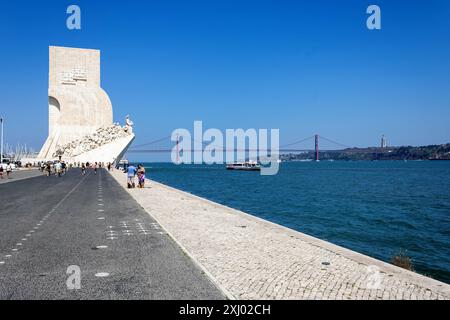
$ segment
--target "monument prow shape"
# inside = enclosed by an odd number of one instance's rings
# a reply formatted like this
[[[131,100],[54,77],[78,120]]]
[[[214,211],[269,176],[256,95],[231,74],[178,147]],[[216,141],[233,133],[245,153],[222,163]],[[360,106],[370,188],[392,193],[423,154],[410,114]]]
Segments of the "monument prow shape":
[[[113,123],[113,114],[111,101],[105,91],[101,88],[100,65],[100,50],[59,47],[51,46],[49,50],[49,88],[48,92],[49,106],[49,128],[48,137],[36,160],[54,160],[60,157],[67,162],[108,162],[113,163],[121,158],[134,139],[131,122],[128,118],[125,128]]]

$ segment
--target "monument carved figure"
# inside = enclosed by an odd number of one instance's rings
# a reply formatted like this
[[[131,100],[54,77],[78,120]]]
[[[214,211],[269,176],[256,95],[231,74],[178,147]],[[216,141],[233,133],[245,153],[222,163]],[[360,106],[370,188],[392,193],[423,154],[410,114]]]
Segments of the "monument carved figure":
[[[126,117],[126,122],[125,131],[131,134],[133,133],[133,127],[134,123],[131,120],[128,114]]]

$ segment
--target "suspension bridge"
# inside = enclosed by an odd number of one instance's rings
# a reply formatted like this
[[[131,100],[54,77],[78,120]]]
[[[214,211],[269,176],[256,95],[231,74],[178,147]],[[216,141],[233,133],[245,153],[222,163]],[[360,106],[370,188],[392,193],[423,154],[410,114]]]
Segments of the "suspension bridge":
[[[170,135],[149,142],[136,145],[133,145],[128,151],[128,153],[170,153],[175,150],[177,154],[182,151],[185,152],[204,152],[206,145],[210,150],[213,149],[217,151],[228,152],[269,152],[272,150],[246,148],[242,149],[238,148],[227,148],[222,145],[214,145],[214,142],[208,142],[196,140],[192,138],[190,142],[186,145],[197,145],[201,144],[202,148],[179,148],[180,142],[178,138],[174,141],[172,140],[172,136]],[[315,160],[319,160],[319,152],[324,151],[331,152],[340,150],[336,149],[320,149],[320,141],[326,141],[327,143],[340,148],[341,149],[348,149],[353,147],[340,143],[318,134],[315,134],[308,137],[300,139],[288,144],[281,145],[279,149],[279,153],[289,153],[314,152],[315,156]],[[299,147],[304,145],[308,142],[311,142],[313,146],[311,149]]]

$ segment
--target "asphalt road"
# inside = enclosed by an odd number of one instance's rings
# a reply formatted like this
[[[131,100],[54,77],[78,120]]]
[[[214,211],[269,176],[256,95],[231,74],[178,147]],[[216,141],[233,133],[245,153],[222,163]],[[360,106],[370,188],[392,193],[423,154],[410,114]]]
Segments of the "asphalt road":
[[[83,177],[78,169],[74,169],[61,178],[43,176],[0,185],[0,299],[224,299],[223,295],[160,227],[105,170],[100,170],[96,176],[91,170]]]
[[[26,170],[22,170],[14,171],[11,173],[9,178],[7,178],[6,172],[3,172],[3,178],[0,178],[0,184],[6,183],[13,182],[24,179],[35,177],[43,175],[38,169],[24,169]]]

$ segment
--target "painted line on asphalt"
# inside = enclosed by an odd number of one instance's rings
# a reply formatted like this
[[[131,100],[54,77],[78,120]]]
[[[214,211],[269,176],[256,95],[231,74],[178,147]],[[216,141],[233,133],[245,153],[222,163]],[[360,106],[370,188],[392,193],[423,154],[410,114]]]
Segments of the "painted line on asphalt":
[[[31,233],[34,233],[36,229],[37,230],[39,229],[38,226],[41,226],[46,219],[67,199],[79,186],[87,177],[89,174],[82,179],[59,201],[46,216],[44,216],[40,222],[36,224],[37,226],[33,228],[35,230],[30,230],[28,234],[26,234],[26,237],[31,237]],[[19,249],[13,247],[12,252],[18,253]],[[17,243],[16,246],[23,246],[23,244],[21,243]],[[11,255],[7,255],[5,257],[10,259]],[[28,241],[26,240],[28,239],[24,238],[20,241]]]

